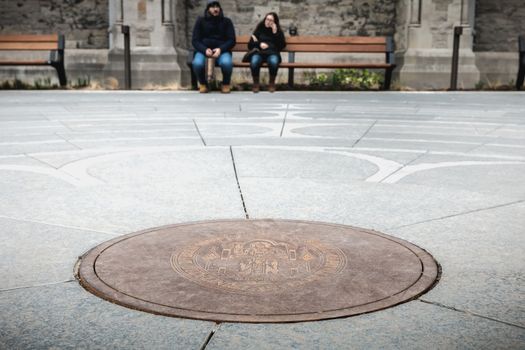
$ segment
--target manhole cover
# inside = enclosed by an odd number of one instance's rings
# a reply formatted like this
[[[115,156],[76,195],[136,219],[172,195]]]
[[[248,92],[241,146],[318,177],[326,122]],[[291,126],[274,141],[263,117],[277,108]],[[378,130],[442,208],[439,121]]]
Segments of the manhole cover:
[[[432,256],[420,248],[405,241],[373,231],[347,226],[314,222],[278,220],[232,220],[182,224],[157,228],[128,235],[103,243],[81,257],[78,275],[81,284],[93,294],[116,303],[132,308],[158,314],[207,320],[239,322],[288,322],[316,320],[354,315],[383,309],[417,297],[432,287],[439,275],[439,268]]]

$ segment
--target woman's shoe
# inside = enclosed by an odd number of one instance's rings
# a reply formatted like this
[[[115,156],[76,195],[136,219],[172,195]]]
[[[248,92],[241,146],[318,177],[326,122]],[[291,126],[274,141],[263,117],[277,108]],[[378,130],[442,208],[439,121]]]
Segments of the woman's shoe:
[[[275,79],[277,78],[274,76],[270,76],[268,88],[268,90],[271,94],[272,93],[276,91]]]
[[[226,94],[229,93],[230,93],[231,89],[230,85],[226,84],[223,84],[221,87],[221,92]]]
[[[208,88],[206,84],[199,84],[199,92],[202,93],[206,93],[208,92]]]
[[[253,80],[252,91],[254,93],[258,93],[260,91],[259,76],[253,76]]]

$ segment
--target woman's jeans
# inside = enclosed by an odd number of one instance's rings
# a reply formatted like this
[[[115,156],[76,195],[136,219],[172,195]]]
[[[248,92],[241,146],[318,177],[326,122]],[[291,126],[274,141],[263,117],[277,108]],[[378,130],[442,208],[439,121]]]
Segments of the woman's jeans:
[[[253,77],[259,77],[262,64],[264,60],[262,56],[258,54],[254,54],[251,59],[250,66],[251,72]],[[266,59],[268,66],[270,76],[276,77],[279,66],[279,55],[270,55]]]
[[[223,76],[222,85],[228,85],[230,84],[233,67],[232,56],[231,52],[223,52],[216,60],[216,65],[220,66]],[[200,52],[196,52],[193,59],[192,63],[193,71],[198,80],[200,84],[206,84],[205,70],[206,62],[206,56]]]

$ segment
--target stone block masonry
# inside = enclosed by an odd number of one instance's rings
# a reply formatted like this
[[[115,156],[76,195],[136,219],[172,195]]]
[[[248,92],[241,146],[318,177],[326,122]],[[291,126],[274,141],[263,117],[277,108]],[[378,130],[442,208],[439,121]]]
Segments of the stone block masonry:
[[[357,35],[373,36],[378,35],[393,35],[395,31],[395,0],[389,0],[283,0],[285,1],[267,0],[256,2],[249,2],[238,0],[224,0],[220,1],[226,15],[231,18],[234,23],[238,35],[251,34],[258,22],[262,20],[265,14],[271,11],[278,13],[283,30],[287,31],[291,24],[297,26],[300,35],[338,35],[342,36]],[[187,39],[191,39],[191,30],[197,17],[202,15],[205,7],[205,1],[190,0],[188,7],[188,18],[190,25]]]
[[[517,52],[518,46],[517,39],[518,35],[525,35],[525,0],[478,0],[476,6],[476,34],[474,38],[474,51],[505,52]]]
[[[108,0],[0,0],[0,32],[18,34],[22,33],[29,34],[37,34],[59,32],[66,34],[67,48],[90,49],[105,49],[109,47],[107,30],[109,25],[108,14]]]
[[[464,30],[461,40],[459,79],[461,87],[472,88],[482,80],[505,83],[517,78],[517,36],[525,33],[525,0],[269,0],[250,1],[232,0],[220,0],[225,14],[233,20],[238,35],[250,34],[266,13],[272,11],[279,13],[283,29],[286,33],[292,24],[298,28],[299,35],[372,36],[394,35],[398,67],[395,73],[400,86],[416,88],[447,88],[449,83],[453,27],[460,25]],[[120,30],[121,24],[129,25],[132,32],[131,43],[137,71],[137,89],[147,85],[160,85],[168,75],[169,80],[185,87],[190,79],[185,63],[191,44],[192,29],[197,17],[203,15],[206,1],[198,0],[0,0],[0,33],[35,34],[58,32],[66,34],[66,69],[71,80],[88,77],[95,79],[121,76],[122,36]],[[0,70],[0,80],[13,78],[15,74],[31,82],[30,75],[23,75],[35,71],[22,67]],[[40,69],[45,76],[49,73]]]
[[[518,47],[518,35],[525,35],[525,1],[521,0],[501,0],[497,1],[489,0],[478,0],[476,4],[476,17],[475,28],[476,34],[474,37],[473,49],[476,55],[476,63],[479,68],[481,75],[480,81],[487,86],[493,85],[506,84],[513,85],[517,77]]]

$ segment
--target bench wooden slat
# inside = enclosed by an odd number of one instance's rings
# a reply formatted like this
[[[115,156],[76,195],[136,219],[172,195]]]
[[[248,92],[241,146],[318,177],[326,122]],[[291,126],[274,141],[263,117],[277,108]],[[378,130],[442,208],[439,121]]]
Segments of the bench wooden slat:
[[[342,37],[320,36],[291,36],[286,38],[287,45],[288,44],[306,43],[319,44],[370,44],[368,45],[386,44],[386,37],[365,37],[361,36],[353,37]],[[242,43],[247,44],[250,39],[250,35],[242,35],[236,37],[236,43]]]
[[[0,42],[58,42],[59,38],[58,34],[36,35],[21,35],[9,34],[0,35]]]
[[[386,37],[365,37],[361,36],[347,37],[319,36],[292,36],[286,38],[287,43],[304,43],[333,44],[369,44],[373,45],[378,44],[386,44]]]
[[[287,46],[281,51],[286,52],[334,52],[338,53],[365,52],[386,52],[386,39],[383,37],[329,37],[323,36],[319,37],[306,36],[302,37],[286,37]],[[236,43],[232,51],[237,52],[247,51],[247,45],[251,36],[237,36]]]
[[[391,37],[366,37],[360,36],[348,37],[326,36],[294,36],[292,37],[286,37],[286,46],[281,52],[300,53],[333,53],[337,54],[346,53],[358,53],[383,54],[382,63],[379,60],[367,58],[370,62],[329,62],[295,62],[295,55],[288,55],[290,62],[281,62],[279,67],[288,68],[288,84],[293,87],[293,79],[294,69],[345,69],[349,68],[364,69],[385,69],[385,77],[383,85],[383,89],[389,89],[391,81],[392,72],[395,67],[394,45]],[[236,44],[232,50],[234,52],[247,52],[250,35],[236,36]],[[234,61],[233,66],[245,68],[251,67],[249,63]],[[192,73],[192,85],[196,87],[196,78]],[[189,55],[188,66],[192,64],[191,59],[194,55]],[[267,63],[262,65],[267,68]],[[320,55],[316,55],[318,60]]]
[[[43,60],[41,59],[37,60],[29,57],[25,60],[17,58],[4,59],[0,59],[0,66],[43,66],[45,65],[53,67],[57,72],[60,85],[63,87],[67,85],[67,79],[64,64],[64,52],[65,40],[63,35],[59,34],[44,34],[40,35],[26,34],[19,35],[13,34],[8,34],[4,35],[0,35],[0,51],[49,51],[49,60]]]
[[[391,68],[396,65],[385,63],[334,63],[312,62],[296,62],[292,63],[286,62],[282,62],[278,67],[285,68],[296,68],[300,69],[309,68],[357,68],[361,69],[365,68],[374,69],[384,69]],[[234,62],[234,67],[248,67],[251,65],[246,62]],[[263,67],[267,67],[267,63],[263,63]]]
[[[370,53],[379,52],[385,52],[385,45],[345,45],[323,44],[290,44],[286,46],[287,51],[300,52],[323,52],[346,53],[357,52],[361,53],[372,52]]]
[[[386,46],[381,44],[369,45],[348,45],[326,44],[319,44],[302,43],[298,44],[288,44],[281,52],[309,52],[313,53],[318,52],[350,53],[354,52],[359,53],[364,53],[368,52],[373,53],[384,53],[386,50]],[[241,43],[237,43],[232,50],[234,52],[247,52],[247,44]]]
[[[58,50],[58,42],[0,42],[0,50],[18,50],[22,51],[33,50],[41,51]]]
[[[28,60],[24,61],[4,60],[0,60],[0,65],[12,66],[21,65],[49,65],[49,61],[45,60]]]

